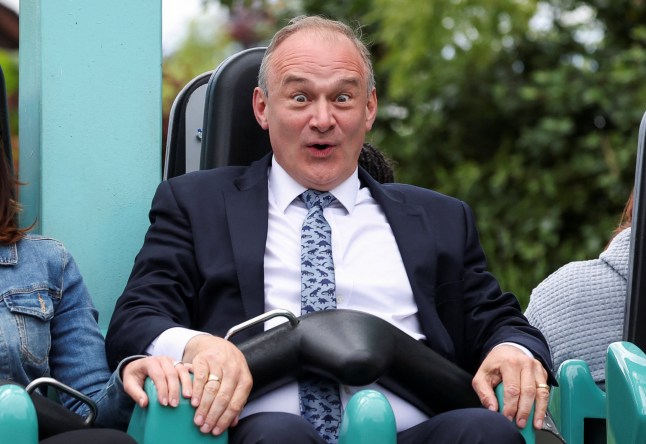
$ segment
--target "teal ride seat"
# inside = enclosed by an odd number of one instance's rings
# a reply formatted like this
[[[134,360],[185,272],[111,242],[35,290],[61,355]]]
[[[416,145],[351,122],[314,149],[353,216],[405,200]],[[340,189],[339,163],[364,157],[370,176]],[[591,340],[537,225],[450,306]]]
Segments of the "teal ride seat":
[[[201,433],[193,421],[195,409],[191,405],[189,399],[181,398],[178,407],[161,406],[158,401],[154,384],[148,378],[145,383],[145,390],[149,398],[149,404],[147,408],[136,406],[127,432],[140,444],[168,444],[180,442],[191,444],[228,444],[228,431],[219,436]],[[339,444],[396,444],[396,430],[394,414],[388,400],[379,392],[372,390],[364,390],[355,394],[350,400],[344,413],[339,439]]]
[[[606,386],[604,391],[593,381],[588,365],[583,360],[569,360],[564,362],[559,369],[557,375],[559,386],[554,388],[550,400],[550,409],[563,436],[568,444],[600,443],[629,444],[646,442],[646,354],[637,346],[629,342],[614,342],[608,348],[606,362]],[[590,421],[596,421],[605,427],[590,428]]]
[[[627,342],[617,342],[610,345],[607,352],[606,369],[606,390],[607,440],[608,444],[642,443],[646,442],[646,354],[634,344]]]
[[[149,398],[149,407],[143,408],[136,406],[127,432],[140,444],[160,444],[182,442],[194,444],[206,443],[211,444],[228,444],[228,431],[217,437],[201,433],[193,422],[194,410],[189,399],[181,398],[178,407],[165,407],[159,404],[155,388],[152,380],[146,379],[145,390]],[[396,426],[393,410],[384,395],[374,390],[364,390],[355,394],[348,403],[344,412],[338,444],[396,444]],[[29,396],[23,388],[13,385],[0,386],[0,429],[0,436],[13,444],[34,444],[38,442],[38,430],[36,412]],[[529,427],[522,432],[527,443],[534,443],[534,431]],[[502,405],[502,386],[496,390]]]
[[[38,425],[36,411],[29,395],[24,388],[11,384],[0,386],[0,436],[3,442],[14,444],[34,444],[38,442]]]
[[[591,440],[588,436],[586,441],[584,431],[586,422],[591,419],[606,420],[606,393],[597,386],[592,378],[588,365],[582,360],[566,360],[559,368],[556,376],[559,386],[552,389],[549,408],[562,435],[568,444],[582,444]]]
[[[198,427],[194,424],[193,420],[195,408],[190,404],[190,400],[181,396],[178,407],[162,406],[159,402],[154,384],[149,377],[144,384],[144,389],[149,399],[148,407],[142,408],[136,405],[127,432],[140,444],[190,443],[195,444],[207,443],[212,444],[226,444],[228,440],[228,431],[219,436],[201,433]]]
[[[190,444],[227,444],[228,439],[227,431],[218,437],[201,433],[193,421],[195,409],[190,405],[190,400],[181,397],[178,407],[161,406],[158,401],[155,388],[152,380],[146,379],[145,390],[149,398],[149,406],[145,408],[136,406],[127,432],[140,444],[169,444],[179,442]],[[351,397],[344,412],[339,435],[339,444],[395,444],[397,439],[396,423],[393,411],[386,397],[376,390],[361,390]],[[533,409],[527,425],[521,432],[527,444],[536,443],[536,435],[532,425]],[[496,389],[499,405],[502,406],[503,390],[501,383]]]
[[[646,442],[646,356],[642,350],[631,342],[616,342],[609,345],[606,357],[606,386],[604,391],[594,382],[587,363],[581,360],[573,359],[564,362],[559,369],[557,375],[559,386],[554,388],[550,399],[550,410],[563,436],[568,444],[584,444],[602,442],[622,444]],[[589,425],[595,421],[602,426],[594,428]]]

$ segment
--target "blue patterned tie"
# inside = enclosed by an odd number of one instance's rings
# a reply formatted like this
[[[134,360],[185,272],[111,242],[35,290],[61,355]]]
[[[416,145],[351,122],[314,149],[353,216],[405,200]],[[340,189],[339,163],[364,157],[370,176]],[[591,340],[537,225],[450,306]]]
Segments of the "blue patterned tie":
[[[336,309],[335,282],[331,240],[331,229],[323,214],[323,209],[336,199],[330,193],[307,189],[301,196],[309,211],[303,223],[301,237],[301,314],[306,314],[314,311],[332,309]],[[299,383],[302,416],[310,422],[328,443],[336,443],[338,438],[338,430],[341,417],[341,406],[338,383],[327,378],[311,375],[301,379]]]

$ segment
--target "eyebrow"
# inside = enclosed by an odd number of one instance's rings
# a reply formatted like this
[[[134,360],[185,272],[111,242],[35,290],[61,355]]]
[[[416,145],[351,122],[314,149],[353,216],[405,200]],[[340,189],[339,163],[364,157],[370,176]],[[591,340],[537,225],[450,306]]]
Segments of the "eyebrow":
[[[299,84],[308,84],[313,82],[304,77],[292,74],[288,74],[282,81],[282,85]],[[354,76],[350,77],[345,77],[335,82],[335,86],[339,87],[348,85],[352,86],[359,87],[361,82],[359,78]]]

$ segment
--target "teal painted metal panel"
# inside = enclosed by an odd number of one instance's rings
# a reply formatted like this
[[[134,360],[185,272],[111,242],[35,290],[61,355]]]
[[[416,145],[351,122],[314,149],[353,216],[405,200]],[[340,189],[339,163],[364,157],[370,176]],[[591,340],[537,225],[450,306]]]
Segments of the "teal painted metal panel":
[[[21,28],[20,91],[21,179],[31,182],[21,195],[27,209],[23,219],[28,223],[38,216],[40,233],[62,240],[76,259],[99,311],[101,327],[106,328],[116,299],[122,290],[148,225],[147,214],[152,196],[161,176],[161,0],[134,1],[129,0],[21,0]]]
[[[20,20],[20,54],[19,91],[20,153],[20,163],[19,176],[22,181],[28,184],[20,189],[20,198],[23,208],[20,220],[22,226],[28,226],[37,221],[40,213],[40,151],[41,79],[41,56],[42,50],[40,1],[32,0],[23,0],[21,5]],[[34,232],[40,232],[40,227],[38,223],[34,228]]]

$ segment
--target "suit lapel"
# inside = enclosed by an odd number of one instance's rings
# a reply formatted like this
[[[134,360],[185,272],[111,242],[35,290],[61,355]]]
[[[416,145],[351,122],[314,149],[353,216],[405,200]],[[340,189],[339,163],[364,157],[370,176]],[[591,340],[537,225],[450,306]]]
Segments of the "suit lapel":
[[[381,185],[360,169],[360,180],[368,186],[374,199],[379,203],[389,222],[398,246],[410,283],[419,312],[418,316],[422,330],[431,348],[449,358],[453,357],[455,353],[453,343],[447,331],[440,320],[435,305],[435,294],[437,262],[437,250],[435,233],[427,214],[421,206],[407,203],[405,194],[393,188],[387,188]]]
[[[236,188],[224,195],[228,222],[235,265],[238,275],[242,301],[246,318],[248,319],[263,313],[265,308],[264,299],[264,257],[266,244],[268,224],[268,187],[267,172],[270,162],[271,154],[252,164],[234,183]]]

